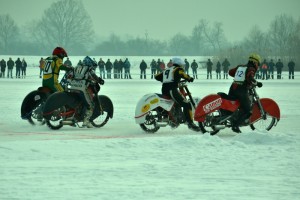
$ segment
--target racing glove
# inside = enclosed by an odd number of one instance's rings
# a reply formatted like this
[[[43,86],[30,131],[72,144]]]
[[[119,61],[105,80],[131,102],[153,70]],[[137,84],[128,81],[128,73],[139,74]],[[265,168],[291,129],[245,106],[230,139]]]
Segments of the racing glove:
[[[261,88],[263,86],[262,82],[257,82],[256,86],[257,84],[257,87]]]
[[[188,81],[189,82],[193,82],[194,80],[195,79],[191,77]]]
[[[104,85],[105,81],[103,79],[99,78],[98,82],[100,85]]]

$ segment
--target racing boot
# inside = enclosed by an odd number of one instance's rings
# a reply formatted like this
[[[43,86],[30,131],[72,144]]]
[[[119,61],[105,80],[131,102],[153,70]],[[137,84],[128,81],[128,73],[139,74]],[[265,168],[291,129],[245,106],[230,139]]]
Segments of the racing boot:
[[[192,122],[189,122],[188,124],[188,128],[194,131],[199,132],[201,130],[200,127],[199,127]]]
[[[92,109],[86,109],[85,115],[82,126],[83,127],[91,128],[95,127],[91,124],[90,119],[91,115],[92,117],[93,111]]]

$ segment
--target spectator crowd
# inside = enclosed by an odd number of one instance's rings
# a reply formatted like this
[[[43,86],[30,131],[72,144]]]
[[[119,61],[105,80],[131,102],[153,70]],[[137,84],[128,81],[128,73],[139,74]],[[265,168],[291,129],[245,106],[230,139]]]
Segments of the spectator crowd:
[[[200,74],[198,72],[200,68],[206,68],[206,79],[213,79],[213,77],[217,79],[228,79],[228,70],[233,67],[227,58],[221,61],[217,60],[212,61],[210,58],[206,61],[197,61],[194,59],[190,62],[186,59],[184,59],[185,63],[185,67],[184,69],[185,73],[198,80]],[[116,59],[112,61],[108,58],[105,62],[101,57],[98,62],[94,59],[98,64],[99,76],[104,79],[132,79],[131,69],[132,65],[128,58],[122,59]],[[11,57],[6,62],[3,58],[0,61],[1,72],[0,75],[1,78],[26,78],[26,73],[27,63],[24,58],[21,61],[20,57],[13,61]],[[257,79],[267,80],[270,79],[282,79],[282,71],[285,67],[280,58],[275,62],[271,58],[268,62],[265,58],[260,65],[255,77]],[[147,75],[151,75],[148,78],[153,79],[156,74],[162,72],[167,67],[172,66],[171,59],[166,63],[162,60],[158,58],[157,60],[153,59],[148,63],[143,59],[141,61],[138,66],[140,71],[139,76],[140,79],[148,79]],[[294,73],[295,69],[295,63],[292,58],[287,64],[288,78],[293,80],[295,77]],[[44,60],[42,57],[39,62],[39,76],[41,79],[43,72],[43,64]],[[64,65],[73,66],[72,61],[68,58],[64,61]],[[74,65],[81,65],[81,59],[80,61]],[[277,76],[274,76],[275,72]],[[215,74],[215,77],[212,75]]]

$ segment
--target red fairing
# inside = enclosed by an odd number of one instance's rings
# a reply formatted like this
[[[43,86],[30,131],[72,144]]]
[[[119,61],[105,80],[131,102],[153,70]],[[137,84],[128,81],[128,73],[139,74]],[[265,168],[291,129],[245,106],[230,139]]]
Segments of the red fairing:
[[[267,114],[278,119],[279,121],[280,119],[280,110],[278,105],[274,100],[267,98],[261,98],[260,100],[265,112],[269,113]],[[252,115],[250,119],[251,124],[252,123],[260,119],[261,117],[261,113],[259,109],[258,104],[254,104],[253,106]]]
[[[202,122],[205,120],[205,116],[209,113],[213,112],[216,110],[221,109],[225,109],[231,111],[235,111],[238,107],[240,102],[228,100],[226,99],[222,99],[220,95],[216,94],[212,94],[203,98],[199,103],[196,108],[194,116],[194,120],[197,121]]]

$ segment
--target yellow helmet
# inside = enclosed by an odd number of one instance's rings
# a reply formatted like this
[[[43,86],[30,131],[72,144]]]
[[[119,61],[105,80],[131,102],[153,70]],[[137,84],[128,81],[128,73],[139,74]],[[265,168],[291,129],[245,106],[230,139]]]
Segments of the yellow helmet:
[[[254,53],[252,53],[251,55],[250,53],[249,60],[250,61],[256,62],[259,66],[260,65],[261,59],[261,58],[258,54]]]

